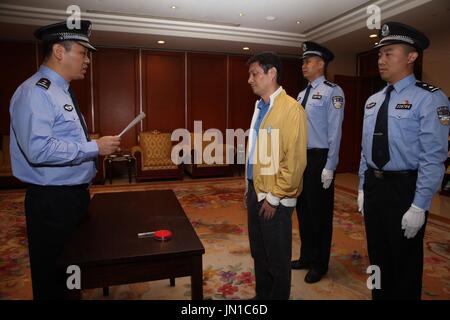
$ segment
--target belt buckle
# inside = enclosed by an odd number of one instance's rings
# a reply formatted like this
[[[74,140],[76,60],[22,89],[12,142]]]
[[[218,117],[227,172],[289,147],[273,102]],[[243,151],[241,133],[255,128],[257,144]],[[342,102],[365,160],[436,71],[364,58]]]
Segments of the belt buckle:
[[[376,178],[380,178],[380,179],[384,177],[383,171],[377,170],[373,170],[374,174],[374,175]]]

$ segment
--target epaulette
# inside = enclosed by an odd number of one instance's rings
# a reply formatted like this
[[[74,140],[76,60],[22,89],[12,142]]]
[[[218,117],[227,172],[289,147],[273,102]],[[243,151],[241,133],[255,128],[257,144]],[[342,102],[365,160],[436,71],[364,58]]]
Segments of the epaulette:
[[[336,84],[335,84],[331,82],[330,82],[327,80],[325,80],[324,83],[325,84],[331,87],[335,87],[338,85]]]
[[[430,92],[434,92],[440,90],[440,88],[423,82],[419,81],[417,81],[416,84],[416,86],[421,88],[425,90]]]
[[[47,90],[50,86],[51,85],[51,81],[49,79],[45,78],[41,78],[36,84],[36,85],[41,87]]]

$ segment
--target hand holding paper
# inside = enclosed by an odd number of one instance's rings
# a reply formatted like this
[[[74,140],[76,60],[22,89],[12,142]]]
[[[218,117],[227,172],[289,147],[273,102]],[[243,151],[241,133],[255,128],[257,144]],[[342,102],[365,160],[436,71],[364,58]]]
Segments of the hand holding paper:
[[[120,137],[133,127],[143,119],[146,117],[145,113],[143,112],[141,112],[136,118],[131,121],[128,125],[118,136]]]

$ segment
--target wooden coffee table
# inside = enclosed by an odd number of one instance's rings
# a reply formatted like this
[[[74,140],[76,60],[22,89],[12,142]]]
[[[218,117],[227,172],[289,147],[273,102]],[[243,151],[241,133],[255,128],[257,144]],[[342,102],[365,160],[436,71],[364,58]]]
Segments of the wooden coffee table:
[[[202,280],[202,256],[206,251],[172,190],[155,190],[153,191],[109,193],[98,194],[93,197],[90,204],[89,213],[69,241],[61,260],[64,270],[70,265],[76,265],[80,267],[81,273],[81,289],[106,288],[113,285],[117,285],[188,276],[191,277],[191,292],[193,301],[203,299]],[[172,239],[163,242],[148,238],[138,238],[137,233],[169,228],[173,234]],[[82,298],[80,290],[71,290],[71,298]]]

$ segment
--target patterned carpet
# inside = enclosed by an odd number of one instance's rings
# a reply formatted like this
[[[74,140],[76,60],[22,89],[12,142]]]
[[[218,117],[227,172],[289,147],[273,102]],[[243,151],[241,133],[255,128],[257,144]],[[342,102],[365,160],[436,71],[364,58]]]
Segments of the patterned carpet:
[[[242,178],[227,179],[112,186],[93,186],[92,193],[150,190],[155,189],[173,189],[192,223],[206,250],[203,260],[204,294],[205,299],[247,299],[254,295],[254,277],[249,249],[245,211],[242,200],[244,185]],[[370,292],[366,287],[368,259],[362,218],[356,212],[356,192],[337,186],[335,194],[335,208],[332,253],[329,273],[318,283],[311,285],[303,282],[305,271],[293,271],[291,299],[370,299]],[[25,221],[23,210],[24,191],[2,191],[0,195],[0,299],[32,299]],[[450,300],[450,221],[432,215],[428,222],[425,238],[425,253],[423,287],[423,299],[438,299]],[[111,287],[110,297],[103,297],[101,289],[83,291],[83,299],[190,299],[190,277],[176,279],[176,287],[169,287],[169,280],[165,280]],[[293,258],[297,258],[299,253],[299,237],[296,216],[294,212],[293,237]]]

